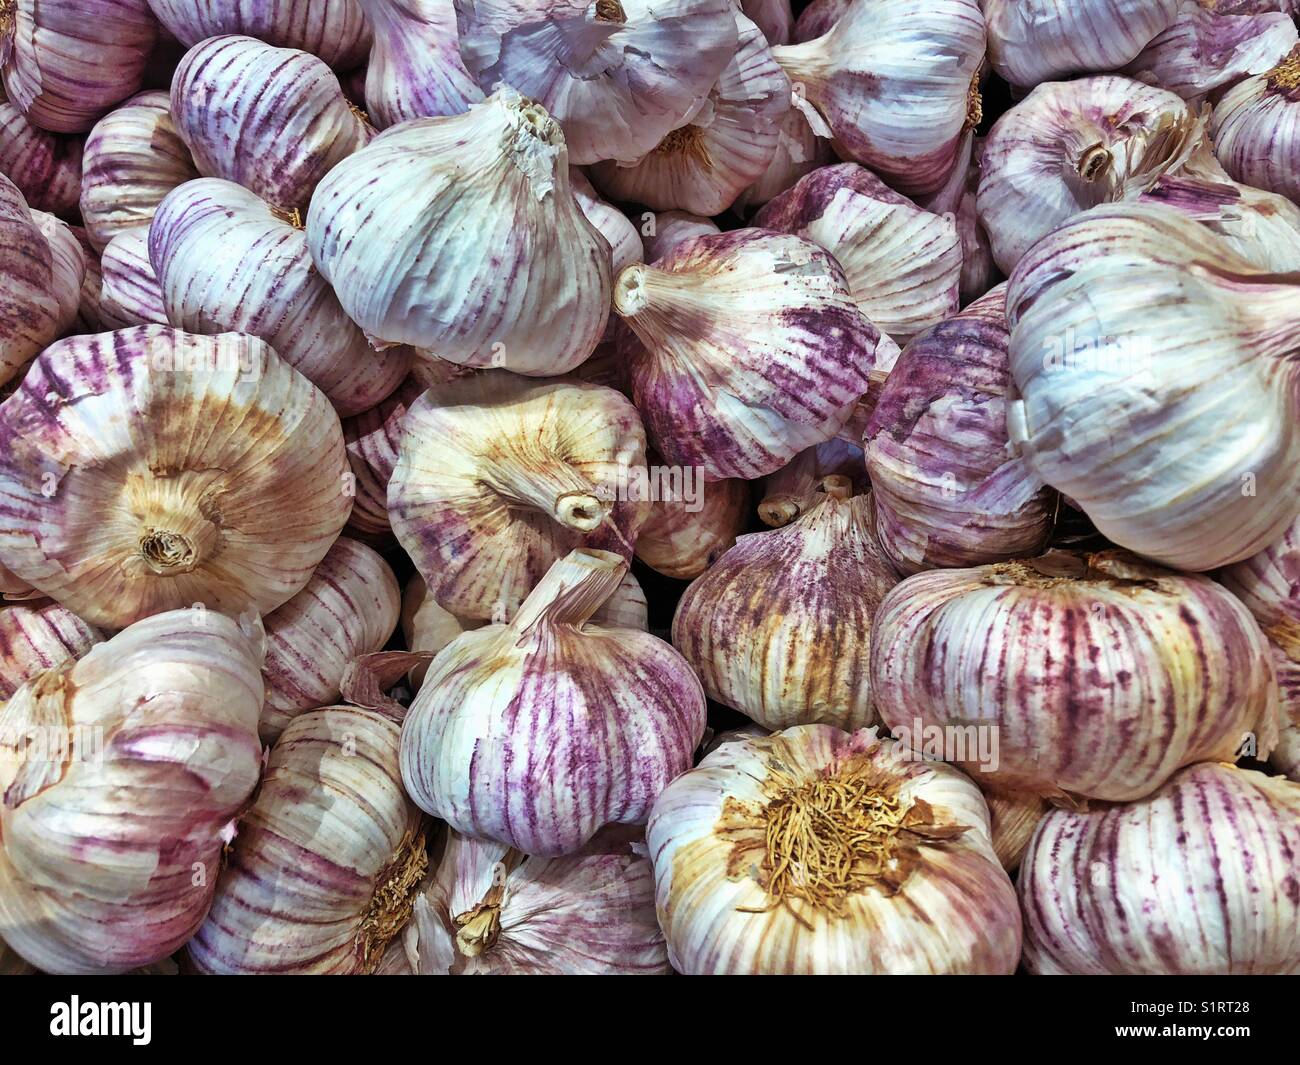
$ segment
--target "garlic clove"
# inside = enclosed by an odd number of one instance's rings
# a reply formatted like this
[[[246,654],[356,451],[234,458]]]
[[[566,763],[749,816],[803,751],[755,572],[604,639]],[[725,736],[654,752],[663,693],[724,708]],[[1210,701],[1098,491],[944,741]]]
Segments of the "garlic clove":
[[[21,192],[31,208],[75,219],[80,192],[83,152],[83,138],[50,133],[29,123],[21,110],[11,103],[3,102],[0,106],[0,173],[9,178]]]
[[[580,168],[570,166],[569,176],[574,196],[585,217],[605,238],[611,249],[612,271],[615,275],[627,266],[644,260],[644,249],[640,235],[632,221],[623,213],[600,197]]]
[[[758,506],[758,515],[767,526],[777,528],[787,525],[807,512],[822,501],[827,491],[826,478],[836,478],[831,484],[838,487],[847,479],[855,495],[865,491],[868,486],[862,449],[854,444],[835,439],[802,452],[783,468],[765,478],[763,484],[764,495]]]
[[[1213,111],[1210,128],[1216,154],[1228,172],[1238,181],[1286,196],[1294,203],[1300,204],[1300,48],[1299,44],[1284,60],[1265,74],[1246,79],[1225,94]]]
[[[698,481],[696,498],[659,499],[654,502],[636,540],[636,557],[664,576],[680,580],[690,580],[698,576],[728,551],[749,520],[750,494],[748,483],[740,478],[705,483]]]
[[[645,252],[642,261],[652,263],[664,257],[679,243],[696,236],[714,235],[722,231],[711,219],[699,217],[683,211],[666,211],[650,214],[648,218],[643,216],[642,238]]]
[[[101,285],[99,309],[99,320],[105,330],[121,329],[136,325],[156,324],[165,326],[169,324],[162,293],[149,256],[149,225],[119,232],[105,247],[101,261]]]
[[[0,698],[7,700],[25,683],[45,671],[57,668],[82,657],[104,638],[102,634],[71,611],[49,600],[39,599],[28,602],[0,605]]]
[[[403,422],[407,409],[426,389],[413,377],[408,377],[394,393],[375,406],[343,421],[342,425],[353,482],[354,505],[348,522],[348,530],[363,540],[392,542],[387,506],[388,482],[397,463]]]

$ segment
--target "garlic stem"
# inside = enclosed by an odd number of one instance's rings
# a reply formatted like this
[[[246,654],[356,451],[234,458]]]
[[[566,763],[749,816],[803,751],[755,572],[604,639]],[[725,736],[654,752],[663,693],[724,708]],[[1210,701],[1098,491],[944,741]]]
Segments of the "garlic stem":
[[[1095,144],[1087,149],[1081,154],[1077,167],[1079,175],[1087,182],[1092,183],[1096,181],[1109,170],[1113,159],[1112,153],[1103,144]]]
[[[553,455],[517,456],[485,457],[480,472],[481,482],[515,505],[534,509],[554,518],[558,523],[581,532],[589,532],[601,525],[611,508],[611,501],[599,498],[596,487],[573,466]]]
[[[576,549],[552,565],[525,600],[510,625],[518,633],[526,633],[540,620],[576,626],[588,620],[613,593],[622,581],[627,565],[622,557],[612,552],[594,549]]]

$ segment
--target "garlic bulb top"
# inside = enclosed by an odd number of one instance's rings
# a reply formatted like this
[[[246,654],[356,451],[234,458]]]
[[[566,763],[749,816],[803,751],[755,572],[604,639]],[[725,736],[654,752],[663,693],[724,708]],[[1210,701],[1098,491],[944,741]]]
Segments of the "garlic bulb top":
[[[421,808],[447,821],[454,829],[540,856],[574,853],[605,824],[643,824],[655,798],[676,775],[687,770],[705,729],[705,697],[688,665],[670,646],[642,631],[589,624],[590,615],[619,585],[627,563],[607,551],[577,550],[554,564],[508,625],[490,625],[460,635],[434,659],[403,726],[401,764],[406,791]]]
[[[1300,281],[1248,265],[1205,228],[1166,207],[1127,204],[1099,207],[1054,231],[1022,259],[1008,288],[1012,373],[1019,396],[1008,411],[1011,438],[1040,478],[1074,500],[1109,540],[1179,569],[1207,570],[1244,559],[1278,539],[1300,510],[1300,434],[1296,419],[1295,351],[1300,342]]]
[[[608,158],[631,164],[647,154],[672,130],[688,121],[700,108],[737,47],[737,33],[734,0],[459,0],[457,5],[462,57],[485,91],[493,92],[506,85],[539,102],[563,127],[572,162],[584,165]]]
[[[410,343],[448,361],[471,366],[494,366],[536,376],[558,375],[576,367],[596,348],[608,318],[611,273],[609,244],[583,214],[570,191],[565,143],[557,123],[538,105],[505,88],[461,115],[414,120],[389,130],[333,170],[321,184],[307,218],[308,243],[317,268],[333,286],[342,305],[376,345]],[[386,235],[380,244],[368,238],[380,230]]]
[[[137,622],[75,663],[68,663],[37,676],[0,708],[0,833],[0,935],[37,968],[54,973],[120,972],[163,959],[182,945],[203,920],[216,885],[224,832],[257,784],[261,753],[256,732],[263,688],[253,644],[233,621],[219,614],[177,610]]]
[[[1020,916],[1013,887],[992,850],[985,804],[976,786],[954,767],[908,759],[892,740],[876,738],[872,729],[849,734],[827,725],[805,725],[764,737],[725,743],[662,792],[651,815],[646,835],[657,884],[657,909],[675,969],[686,974],[1013,973],[1021,948]]]
[[[54,669],[82,657],[103,638],[102,634],[71,611],[49,600],[35,600],[30,602],[6,604],[0,608],[0,699],[8,699],[27,681],[47,670]]]
[[[858,397],[865,393],[880,334],[855,305],[841,268],[831,255],[813,243],[791,235],[748,229],[684,241],[652,265],[625,268],[615,284],[615,309],[630,328],[621,339],[638,410],[644,415],[650,440],[670,464],[703,469],[706,480],[759,477],[780,468],[802,450],[833,437],[848,418]]]
[[[13,103],[3,102],[0,106],[0,172],[10,179],[22,193],[29,207],[75,219],[80,192],[83,151],[83,138],[50,133],[31,124]]]
[[[8,569],[94,624],[116,628],[159,611],[198,604],[230,613],[272,611],[302,587],[346,521],[351,500],[343,492],[345,465],[341,429],[324,396],[259,341],[236,333],[204,338],[161,326],[143,326],[116,332],[68,338],[44,350],[0,412],[0,559]]]
[[[1229,766],[1207,763],[1185,769],[1154,794],[1133,804],[1052,810],[1041,823],[1022,862],[1019,885],[1025,916],[1025,967],[1034,974],[1231,975],[1295,974],[1300,971],[1300,888],[1295,857],[1300,850],[1300,785]]]
[[[1300,205],[1300,44],[1285,59],[1265,74],[1247,79],[1225,94],[1212,113],[1211,130],[1217,156],[1231,175],[1239,181],[1281,194]]]
[[[841,439],[835,439],[802,451],[786,466],[765,478],[763,482],[764,495],[757,508],[760,519],[769,527],[780,527],[788,524],[821,502],[827,489],[826,478],[835,477],[831,485],[841,485],[846,477],[855,495],[868,487],[862,448]]]

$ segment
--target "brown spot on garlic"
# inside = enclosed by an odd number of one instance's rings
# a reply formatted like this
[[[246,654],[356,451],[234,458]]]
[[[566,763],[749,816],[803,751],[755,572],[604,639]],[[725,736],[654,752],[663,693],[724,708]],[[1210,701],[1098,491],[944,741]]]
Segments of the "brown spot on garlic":
[[[300,230],[306,229],[299,208],[283,208],[272,205],[268,205],[271,214],[280,220],[290,225],[295,229]]]
[[[977,71],[971,82],[968,94],[966,124],[966,129],[976,129],[982,124],[984,116],[982,95],[980,89],[981,70]]]
[[[595,16],[598,21],[626,23],[626,15],[622,6],[617,0],[597,0],[595,7]]]

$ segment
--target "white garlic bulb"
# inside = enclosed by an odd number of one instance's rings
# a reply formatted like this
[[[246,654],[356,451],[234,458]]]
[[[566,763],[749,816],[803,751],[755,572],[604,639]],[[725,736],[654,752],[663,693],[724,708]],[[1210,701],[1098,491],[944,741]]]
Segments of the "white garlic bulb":
[[[763,737],[725,743],[672,783],[656,801],[646,832],[657,885],[657,908],[674,968],[685,974],[1009,974],[1015,970],[1021,949],[1021,920],[1012,885],[993,852],[984,800],[971,780],[950,766],[908,759],[892,740],[878,740],[871,729],[849,734],[827,725],[805,725]]]
[[[364,61],[371,46],[371,32],[357,0],[149,0],[150,6],[164,27],[185,46],[192,46],[208,38],[231,34],[245,34],[273,45],[310,52],[338,70],[347,70]]]
[[[168,317],[158,279],[149,256],[149,226],[139,226],[116,234],[105,247],[100,263],[101,279],[99,319],[103,329],[112,330],[147,324],[169,325]]]
[[[21,111],[11,103],[3,102],[0,106],[0,173],[9,178],[22,193],[28,207],[75,219],[80,193],[83,152],[83,138],[50,133],[29,123]]]
[[[82,657],[104,637],[101,633],[72,612],[54,602],[44,599],[0,605],[0,699],[8,699],[27,681],[47,670],[54,669]]]
[[[348,460],[352,475],[353,506],[347,529],[361,539],[375,542],[392,541],[387,506],[388,482],[397,463],[403,422],[407,409],[425,391],[424,387],[413,376],[407,378],[398,389],[377,405],[342,422]]]
[[[690,580],[702,573],[730,549],[749,519],[750,493],[748,482],[731,478],[706,483],[699,481],[697,499],[667,498],[654,500],[636,539],[636,556],[657,572],[678,580]]]
[[[1283,195],[1300,205],[1300,44],[1285,59],[1265,74],[1244,80],[1224,95],[1212,113],[1210,130],[1219,160],[1236,180]]]

